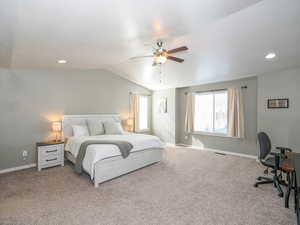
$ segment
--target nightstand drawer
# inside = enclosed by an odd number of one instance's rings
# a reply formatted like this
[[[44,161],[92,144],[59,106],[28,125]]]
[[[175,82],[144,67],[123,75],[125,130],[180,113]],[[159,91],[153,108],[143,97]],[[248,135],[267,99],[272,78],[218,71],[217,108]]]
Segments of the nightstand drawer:
[[[48,154],[57,152],[62,151],[63,151],[63,145],[61,144],[56,144],[58,145],[42,146],[37,149],[43,154]]]
[[[54,155],[49,155],[46,157],[40,159],[41,166],[42,165],[51,164],[55,164],[59,163],[57,164],[62,163],[60,162],[64,159],[63,158],[61,154],[60,155],[52,156]]]
[[[54,150],[52,150],[40,151],[40,157],[43,158],[47,158],[51,157],[50,158],[52,157],[59,156],[63,154],[63,151],[58,149]]]
[[[40,154],[40,158],[43,159],[47,159],[55,157],[62,157],[62,156],[64,152],[61,150],[53,150],[51,151],[41,151]]]

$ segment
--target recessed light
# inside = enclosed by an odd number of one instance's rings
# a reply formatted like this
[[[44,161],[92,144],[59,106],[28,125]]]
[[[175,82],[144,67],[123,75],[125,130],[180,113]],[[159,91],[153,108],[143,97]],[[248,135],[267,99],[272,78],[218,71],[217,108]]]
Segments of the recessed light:
[[[264,57],[267,59],[272,59],[276,57],[276,54],[272,52],[270,53],[269,53]]]
[[[60,64],[64,64],[68,62],[65,60],[58,60],[57,62]]]

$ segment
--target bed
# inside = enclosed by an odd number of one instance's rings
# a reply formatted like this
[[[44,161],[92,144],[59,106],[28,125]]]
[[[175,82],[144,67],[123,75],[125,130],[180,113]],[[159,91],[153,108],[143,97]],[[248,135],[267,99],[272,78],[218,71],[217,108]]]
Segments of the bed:
[[[89,140],[122,140],[130,142],[133,146],[131,152],[127,158],[123,158],[117,146],[106,144],[95,144],[88,146],[85,157],[83,161],[83,170],[90,175],[90,177],[93,182],[95,187],[98,187],[100,183],[104,182],[144,167],[161,161],[164,147],[163,143],[155,136],[150,135],[129,133],[127,132],[121,135],[103,135],[80,137],[73,137],[72,125],[85,125],[87,120],[94,119],[102,122],[109,121],[113,121],[120,122],[121,120],[119,115],[115,114],[108,114],[104,115],[100,114],[101,115],[65,115],[62,122],[62,128],[64,137],[66,141],[65,150],[65,158],[75,164],[76,158],[76,153],[82,142]]]

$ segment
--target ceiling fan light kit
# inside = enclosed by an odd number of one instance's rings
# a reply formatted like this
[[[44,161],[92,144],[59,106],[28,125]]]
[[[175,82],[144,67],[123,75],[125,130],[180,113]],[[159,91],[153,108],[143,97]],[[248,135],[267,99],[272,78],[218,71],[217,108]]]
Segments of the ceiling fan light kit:
[[[167,61],[167,57],[163,55],[158,55],[160,56],[156,56],[155,59],[154,58],[156,64],[163,64]]]

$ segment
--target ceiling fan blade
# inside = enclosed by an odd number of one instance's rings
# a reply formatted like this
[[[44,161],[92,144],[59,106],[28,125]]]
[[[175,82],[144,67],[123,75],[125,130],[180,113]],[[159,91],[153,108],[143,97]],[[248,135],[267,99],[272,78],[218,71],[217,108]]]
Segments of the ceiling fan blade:
[[[175,61],[181,63],[185,60],[183,59],[171,56],[167,56],[167,59]]]
[[[134,60],[138,59],[147,58],[154,57],[154,55],[146,55],[144,56],[137,56],[129,58],[129,60]]]
[[[185,46],[184,46],[170,50],[167,51],[167,54],[172,54],[182,51],[188,50],[189,49]]]

